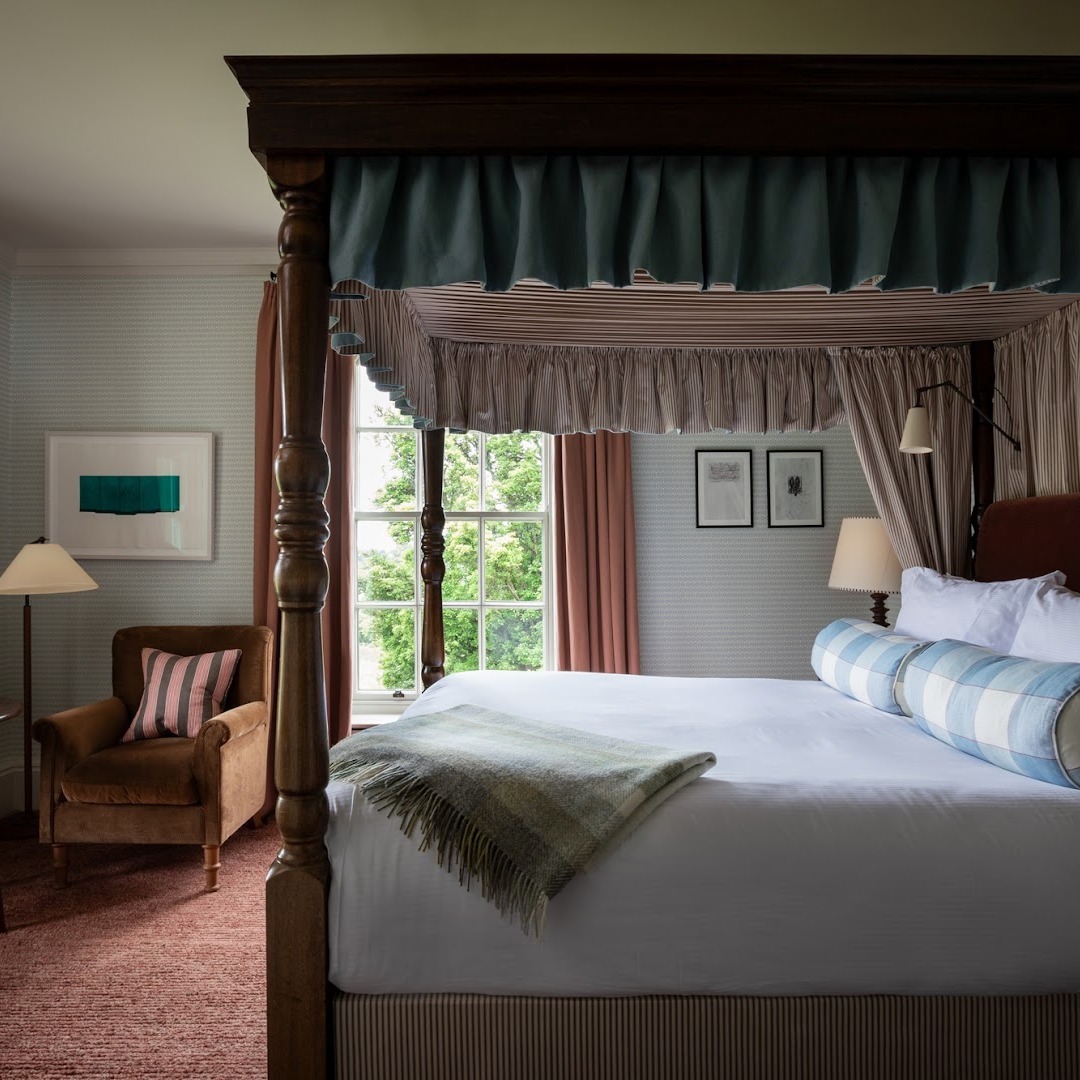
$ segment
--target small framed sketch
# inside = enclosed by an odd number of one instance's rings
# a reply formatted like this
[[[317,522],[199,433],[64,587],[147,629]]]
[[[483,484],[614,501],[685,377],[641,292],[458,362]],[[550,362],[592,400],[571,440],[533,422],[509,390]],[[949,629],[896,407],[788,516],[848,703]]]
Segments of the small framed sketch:
[[[696,450],[696,499],[698,527],[753,527],[751,452],[747,450]]]
[[[824,525],[822,470],[822,452],[818,450],[775,451],[769,450],[767,456],[769,527],[819,527]]]
[[[165,559],[208,560],[212,558],[213,514],[213,433],[134,433],[52,432],[46,434],[46,531],[50,539],[64,546],[73,557],[95,559]]]

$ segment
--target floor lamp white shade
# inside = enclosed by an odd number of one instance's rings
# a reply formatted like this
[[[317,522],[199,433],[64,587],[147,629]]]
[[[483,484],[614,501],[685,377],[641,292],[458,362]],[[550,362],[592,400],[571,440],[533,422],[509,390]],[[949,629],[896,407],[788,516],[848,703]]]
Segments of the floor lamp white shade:
[[[32,703],[32,641],[30,595],[82,592],[98,588],[96,583],[59,544],[47,542],[43,538],[37,542],[25,545],[0,577],[0,594],[24,596],[23,615],[23,684],[24,754],[24,811],[28,814],[32,812],[32,749],[31,745]]]
[[[0,577],[0,594],[31,595],[78,592],[96,589],[98,585],[58,543],[38,542],[25,545]]]

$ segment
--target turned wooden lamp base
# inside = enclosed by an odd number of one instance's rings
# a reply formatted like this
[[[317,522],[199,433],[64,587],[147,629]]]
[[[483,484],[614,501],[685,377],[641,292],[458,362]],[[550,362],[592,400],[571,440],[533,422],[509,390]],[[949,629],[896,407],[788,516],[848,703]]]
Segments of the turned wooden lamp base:
[[[872,622],[878,625],[885,627],[889,626],[886,617],[888,610],[886,604],[887,594],[882,592],[871,592],[870,595],[873,601],[872,610]]]

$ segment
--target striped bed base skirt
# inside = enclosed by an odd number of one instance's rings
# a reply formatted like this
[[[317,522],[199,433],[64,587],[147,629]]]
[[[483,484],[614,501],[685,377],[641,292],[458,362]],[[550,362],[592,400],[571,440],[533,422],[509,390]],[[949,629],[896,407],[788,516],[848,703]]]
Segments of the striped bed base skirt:
[[[1080,1076],[1080,995],[1017,997],[706,997],[548,998],[465,995],[336,995],[334,1003],[336,1074],[340,1080],[794,1080],[1062,1080]]]

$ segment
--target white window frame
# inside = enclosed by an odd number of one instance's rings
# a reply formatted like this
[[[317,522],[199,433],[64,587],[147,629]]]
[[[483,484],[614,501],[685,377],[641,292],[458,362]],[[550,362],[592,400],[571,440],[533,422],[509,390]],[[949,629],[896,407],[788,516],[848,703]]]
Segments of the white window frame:
[[[551,670],[555,661],[553,588],[554,570],[551,558],[551,495],[553,488],[553,446],[551,435],[540,433],[542,460],[542,510],[532,512],[483,510],[445,512],[446,525],[461,521],[476,522],[479,531],[478,582],[479,599],[475,601],[443,601],[444,610],[463,609],[478,611],[478,651],[480,670],[486,667],[486,612],[493,610],[538,610],[542,612],[543,670]],[[359,435],[364,434],[391,434],[401,438],[411,435],[417,442],[414,480],[418,507],[413,511],[354,511],[356,525],[369,521],[406,521],[414,524],[414,546],[415,592],[413,601],[360,601],[356,595],[353,599],[353,633],[355,639],[357,614],[362,610],[388,608],[414,610],[415,658],[415,689],[393,690],[364,690],[359,687],[358,659],[354,657],[354,688],[352,710],[355,724],[363,725],[398,716],[421,693],[423,600],[424,584],[420,573],[424,482],[420,431],[399,425],[358,425],[354,428],[357,445],[354,460],[358,469],[363,467],[359,450]],[[487,521],[535,521],[541,524],[542,548],[542,580],[541,599],[537,601],[485,601],[484,528]],[[488,435],[480,432],[468,432],[479,439],[479,504],[484,507],[486,492],[485,452]]]

